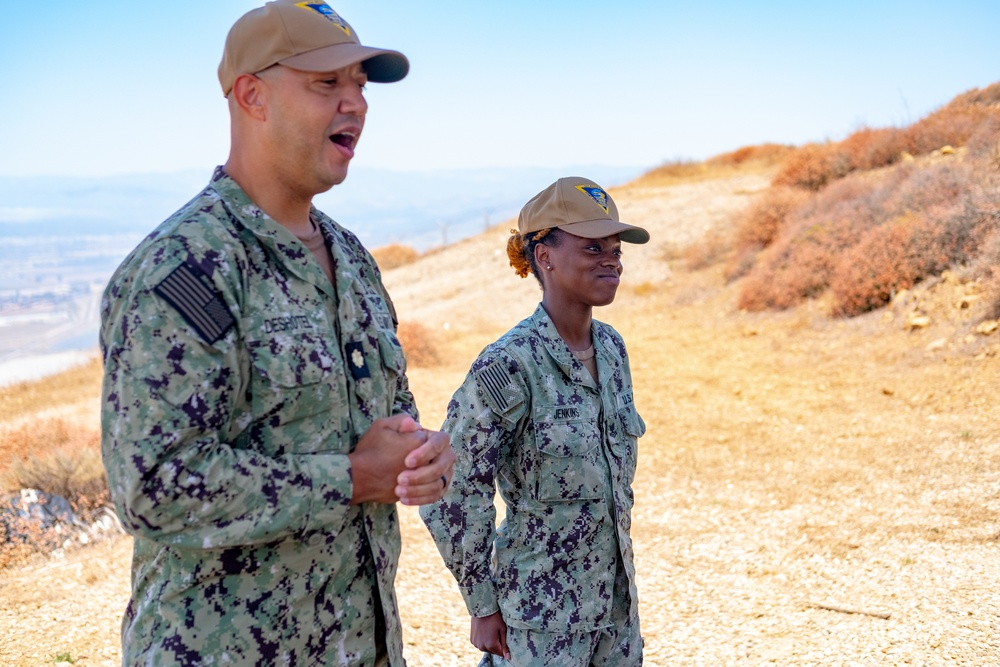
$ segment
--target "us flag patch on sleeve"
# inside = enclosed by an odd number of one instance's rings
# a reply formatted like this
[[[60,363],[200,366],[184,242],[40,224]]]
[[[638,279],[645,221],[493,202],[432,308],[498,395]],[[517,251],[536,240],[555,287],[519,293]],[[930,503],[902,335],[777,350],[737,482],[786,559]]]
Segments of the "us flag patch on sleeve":
[[[476,382],[485,395],[484,397],[492,409],[499,414],[506,414],[509,410],[522,402],[522,395],[511,380],[509,373],[502,368],[500,362],[494,361],[475,373]]]
[[[203,273],[185,264],[181,264],[152,290],[178,311],[187,323],[209,344],[214,344],[235,324],[235,320],[221,297],[205,284],[201,277]]]

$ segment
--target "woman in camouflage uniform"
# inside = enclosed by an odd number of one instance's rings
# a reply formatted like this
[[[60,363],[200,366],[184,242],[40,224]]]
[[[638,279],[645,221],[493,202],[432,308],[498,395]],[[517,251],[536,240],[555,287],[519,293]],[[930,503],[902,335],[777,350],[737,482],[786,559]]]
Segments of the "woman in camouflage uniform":
[[[450,433],[458,457],[451,489],[441,501],[421,508],[421,514],[458,585],[472,618],[471,642],[485,652],[481,665],[588,667],[641,665],[642,655],[630,529],[637,442],[646,429],[634,406],[627,352],[620,336],[612,327],[592,319],[592,309],[613,302],[622,272],[621,242],[644,243],[650,238],[646,230],[619,222],[616,205],[603,189],[585,178],[562,178],[527,202],[507,246],[511,264],[522,278],[532,272],[541,284],[544,298],[534,313],[484,350],[451,400],[443,430]],[[504,521],[496,527],[493,489],[497,488],[507,508]]]

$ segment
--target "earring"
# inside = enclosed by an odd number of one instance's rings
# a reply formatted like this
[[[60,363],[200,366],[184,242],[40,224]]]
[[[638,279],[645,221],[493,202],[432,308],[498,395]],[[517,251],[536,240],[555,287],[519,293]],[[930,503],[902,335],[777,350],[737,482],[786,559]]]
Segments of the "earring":
[[[550,265],[548,265],[546,266],[547,270],[552,270],[552,266]]]

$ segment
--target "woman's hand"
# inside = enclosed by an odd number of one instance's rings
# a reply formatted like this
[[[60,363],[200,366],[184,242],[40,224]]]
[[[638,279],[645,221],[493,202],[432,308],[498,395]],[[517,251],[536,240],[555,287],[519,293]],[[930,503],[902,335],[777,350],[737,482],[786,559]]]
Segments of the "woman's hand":
[[[506,641],[507,627],[499,611],[491,615],[479,618],[475,617],[471,618],[471,626],[470,641],[478,649],[502,657],[506,660],[510,660],[510,654]]]

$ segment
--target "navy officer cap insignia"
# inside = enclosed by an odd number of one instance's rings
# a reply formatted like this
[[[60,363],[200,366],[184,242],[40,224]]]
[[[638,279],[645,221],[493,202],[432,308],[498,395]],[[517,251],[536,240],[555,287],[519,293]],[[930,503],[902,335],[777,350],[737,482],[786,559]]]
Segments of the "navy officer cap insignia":
[[[589,195],[605,213],[608,213],[608,197],[606,192],[601,188],[596,186],[580,185],[576,185],[577,189]]]
[[[200,269],[182,263],[152,290],[176,309],[197,334],[210,344],[217,342],[235,324],[235,320],[221,296],[211,289],[203,278],[204,274]]]
[[[363,352],[363,347],[361,341],[350,342],[345,344],[345,357],[352,376],[355,381],[372,376],[366,362]]]

